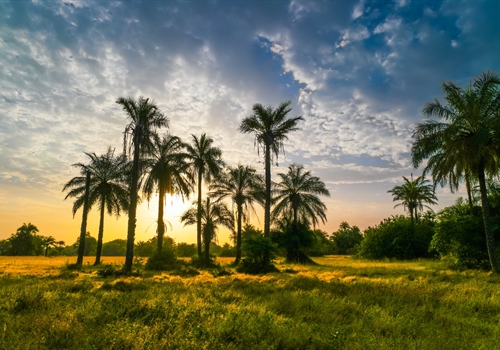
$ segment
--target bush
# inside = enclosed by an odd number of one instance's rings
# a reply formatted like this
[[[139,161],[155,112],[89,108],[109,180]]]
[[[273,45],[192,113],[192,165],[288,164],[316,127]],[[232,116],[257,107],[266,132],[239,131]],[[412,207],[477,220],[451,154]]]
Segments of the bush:
[[[262,274],[279,271],[273,264],[273,262],[276,256],[277,247],[271,240],[271,239],[262,235],[248,235],[243,239],[242,246],[242,251],[245,257],[238,266],[237,271],[240,272],[250,274]]]
[[[315,263],[306,255],[306,249],[312,246],[315,241],[315,237],[307,224],[303,223],[299,223],[295,224],[287,220],[283,220],[280,224],[280,230],[276,230],[272,231],[271,236],[274,242],[277,243],[278,247],[284,250],[287,262],[306,264]]]
[[[403,216],[395,216],[384,220],[377,226],[367,228],[364,233],[364,237],[360,244],[357,255],[362,258],[373,259],[393,258],[406,260],[423,257],[431,257],[433,253],[429,253],[429,245],[434,234],[433,223],[427,220],[422,220],[412,225],[410,218]]]
[[[168,245],[164,245],[161,254],[156,251],[151,256],[147,261],[145,265],[145,269],[147,270],[164,271],[173,270],[180,265],[180,261],[176,257],[174,249]]]
[[[435,250],[442,257],[450,258],[452,262],[452,267],[459,268],[473,268],[490,269],[489,257],[487,251],[486,240],[484,230],[484,226],[480,210],[476,210],[472,216],[470,213],[469,205],[459,198],[455,204],[440,211],[437,216],[436,233],[431,242],[431,249]],[[496,238],[498,239],[498,222],[499,216],[492,218]]]
[[[338,231],[333,232],[330,238],[335,247],[336,254],[344,255],[351,254],[357,250],[359,245],[363,239],[363,235],[361,234],[360,229],[356,226],[351,226],[345,221],[340,224]]]

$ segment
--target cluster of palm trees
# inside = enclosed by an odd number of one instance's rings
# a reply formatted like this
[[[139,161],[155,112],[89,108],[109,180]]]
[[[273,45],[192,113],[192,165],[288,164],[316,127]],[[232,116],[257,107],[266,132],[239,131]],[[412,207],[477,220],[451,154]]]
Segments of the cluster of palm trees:
[[[274,186],[276,195],[273,199],[273,184],[271,180],[271,161],[284,150],[283,146],[288,134],[298,128],[297,124],[303,117],[288,118],[287,114],[291,111],[291,101],[282,103],[276,108],[266,107],[256,103],[253,107],[253,115],[243,120],[240,126],[240,132],[254,134],[258,151],[263,150],[265,163],[265,178],[250,166],[225,166],[220,148],[214,146],[212,138],[203,133],[200,137],[193,135],[190,143],[184,143],[178,136],[158,134],[161,128],[168,128],[170,122],[157,107],[154,101],[141,97],[137,99],[120,97],[116,101],[123,109],[130,121],[124,131],[124,153],[116,157],[114,149],[109,148],[106,154],[98,156],[94,153],[86,153],[90,160],[89,164],[77,163],[81,175],[72,179],[64,186],[63,191],[69,190],[65,198],[76,198],[73,207],[73,215],[83,206],[82,233],[86,231],[86,219],[88,210],[97,203],[100,210],[100,222],[95,265],[100,263],[104,225],[104,213],[120,215],[121,211],[128,212],[127,245],[124,272],[130,272],[132,268],[137,205],[141,198],[139,194],[140,189],[147,200],[151,200],[153,194],[158,193],[159,200],[157,225],[158,243],[157,251],[161,254],[163,238],[165,233],[164,206],[166,194],[177,195],[187,199],[197,186],[197,198],[192,207],[182,215],[181,220],[185,225],[197,224],[197,236],[198,256],[209,262],[209,243],[216,235],[218,226],[224,226],[233,230],[236,222],[236,263],[241,260],[241,239],[242,223],[247,220],[256,203],[265,206],[264,235],[269,236],[271,217],[290,216],[295,222],[311,220],[314,225],[318,223],[318,216],[324,223],[326,219],[326,207],[316,195],[330,195],[324,184],[301,166],[292,164],[287,174],[278,174],[282,181]],[[233,212],[224,204],[224,199],[230,199],[233,205]],[[204,183],[210,191],[204,200],[202,193]],[[271,206],[275,203],[275,208],[271,214]]]
[[[411,152],[413,165],[415,169],[427,160],[422,176],[414,180],[405,179],[405,183],[390,190],[395,200],[402,200],[401,204],[409,211],[413,222],[417,209],[422,210],[425,204],[435,204],[434,188],[438,184],[442,186],[448,184],[452,192],[458,189],[460,184],[465,182],[471,211],[473,206],[471,193],[474,183],[479,186],[484,227],[491,267],[494,273],[500,273],[500,263],[497,256],[496,247],[490,216],[490,207],[487,194],[487,180],[500,175],[500,75],[489,70],[476,77],[465,89],[452,82],[442,82],[442,89],[446,103],[445,105],[436,99],[425,104],[422,113],[430,119],[416,126],[413,133],[414,140]],[[434,186],[429,185],[423,177],[430,172],[434,182]]]

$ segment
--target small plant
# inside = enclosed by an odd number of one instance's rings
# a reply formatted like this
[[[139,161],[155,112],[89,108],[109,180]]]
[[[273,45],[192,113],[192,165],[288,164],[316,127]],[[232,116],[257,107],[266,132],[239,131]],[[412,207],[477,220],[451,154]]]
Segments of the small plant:
[[[117,277],[123,275],[123,271],[114,264],[103,264],[101,265],[100,265],[97,271],[97,275],[100,277],[104,278],[109,277]]]

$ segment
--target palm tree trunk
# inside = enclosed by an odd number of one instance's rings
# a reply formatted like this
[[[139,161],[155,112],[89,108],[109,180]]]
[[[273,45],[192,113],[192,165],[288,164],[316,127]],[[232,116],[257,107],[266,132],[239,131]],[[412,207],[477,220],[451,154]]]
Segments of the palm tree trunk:
[[[127,242],[126,257],[124,268],[124,273],[130,273],[132,269],[133,259],[133,255],[135,234],[136,220],[136,216],[138,189],[139,167],[139,156],[140,148],[138,135],[134,135],[134,155],[132,172],[132,176],[130,194],[130,202],[128,222]]]
[[[82,221],[81,228],[79,243],[78,251],[78,255],[76,265],[82,266],[83,262],[83,258],[85,250],[85,244],[87,220],[88,212],[89,200],[90,178],[90,171],[87,171],[86,176],[85,193],[85,197],[83,207]]]
[[[294,227],[297,227],[298,216],[297,213],[297,208],[294,207],[293,210],[293,221]]]
[[[484,167],[481,161],[478,169],[478,177],[480,188],[481,199],[483,216],[484,228],[486,237],[488,253],[492,270],[496,274],[500,274],[500,268],[499,263],[495,249],[496,247],[494,236],[491,225],[489,204],[487,196],[486,183],[485,178]]]
[[[241,246],[242,236],[241,238],[242,230],[242,205],[238,204],[237,209],[237,227],[236,248],[236,255],[235,264],[239,263],[241,259]]]
[[[96,257],[95,261],[94,266],[98,265],[102,262],[100,261],[102,249],[103,243],[103,234],[104,224],[105,204],[105,198],[103,195],[101,198],[101,203],[100,220],[98,236],[96,252]]]
[[[211,232],[207,231],[212,227],[210,226],[208,221],[210,216],[210,198],[207,198],[206,203],[205,216],[206,214],[206,224],[203,237],[204,243],[204,248],[205,266],[208,267],[210,263],[210,255],[209,251],[210,245],[211,236]]]
[[[201,215],[202,207],[201,209],[202,201],[202,170],[198,168],[198,197],[197,218],[197,240],[198,256],[201,260],[202,256],[202,241],[201,222]]]
[[[469,205],[470,209],[470,214],[473,215],[473,205],[471,191],[471,186],[469,176],[467,173],[465,176],[466,183],[466,187],[468,198]]]
[[[270,152],[271,152],[270,146],[267,142],[265,145],[265,182],[266,188],[265,199],[265,203],[264,234],[265,237],[269,237],[270,231],[270,222],[271,200],[271,156]]]
[[[157,222],[158,226],[157,231],[158,232],[157,243],[158,254],[161,254],[162,250],[162,246],[165,228],[163,217],[164,215],[164,204],[165,190],[164,185],[160,180],[159,187],[159,196],[158,217]]]

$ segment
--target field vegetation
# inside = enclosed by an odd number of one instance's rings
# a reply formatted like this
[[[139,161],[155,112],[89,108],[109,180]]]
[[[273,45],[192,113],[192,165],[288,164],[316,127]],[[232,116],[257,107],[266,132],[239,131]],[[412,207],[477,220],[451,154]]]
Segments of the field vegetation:
[[[421,260],[409,262],[360,260],[344,256],[313,258],[318,265],[297,265],[277,262],[279,272],[256,276],[237,273],[230,265],[222,264],[217,268],[202,270],[195,276],[182,275],[179,271],[156,273],[145,271],[140,261],[135,261],[132,276],[104,276],[103,271],[120,270],[106,258],[100,267],[91,266],[93,259],[84,262],[82,271],[68,269],[63,258],[29,257],[2,257],[0,262],[2,274],[0,278],[0,344],[6,349],[243,349],[496,349],[500,343],[500,304],[499,277],[488,272],[473,270],[457,271],[448,269],[445,261]],[[124,263],[121,256],[112,262]],[[12,271],[12,264],[20,268]]]

